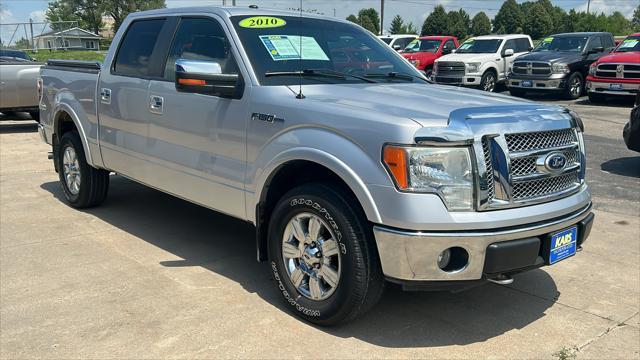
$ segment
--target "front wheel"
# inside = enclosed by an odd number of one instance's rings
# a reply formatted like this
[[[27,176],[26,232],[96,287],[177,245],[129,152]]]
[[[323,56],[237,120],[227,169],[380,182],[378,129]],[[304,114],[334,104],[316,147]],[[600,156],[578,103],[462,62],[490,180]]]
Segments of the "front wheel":
[[[567,85],[564,92],[564,97],[569,100],[573,100],[577,99],[582,95],[584,84],[583,77],[579,72],[575,72],[568,78]]]
[[[497,79],[495,74],[493,71],[489,70],[484,73],[481,79],[480,88],[484,91],[490,92],[494,92],[495,91]]]
[[[106,197],[109,184],[109,171],[94,168],[87,163],[81,140],[79,134],[75,131],[70,131],[63,135],[58,146],[56,160],[58,161],[59,177],[63,190],[65,198],[72,207],[79,208],[84,208],[96,206],[102,203]]]
[[[276,285],[286,302],[297,315],[306,320],[321,325],[333,325],[352,320],[375,305],[382,293],[384,282],[372,232],[369,224],[347,195],[336,187],[317,183],[303,185],[292,190],[281,199],[273,211],[269,225],[268,239],[270,265]]]

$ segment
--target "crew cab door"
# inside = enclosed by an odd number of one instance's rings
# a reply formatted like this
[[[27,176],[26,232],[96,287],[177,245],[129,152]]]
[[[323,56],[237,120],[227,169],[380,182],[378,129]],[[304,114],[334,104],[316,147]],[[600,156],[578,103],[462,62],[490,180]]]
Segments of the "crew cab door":
[[[166,41],[170,44],[167,55],[163,60],[162,78],[150,80],[146,111],[146,117],[149,128],[148,139],[145,144],[145,152],[151,159],[149,171],[154,175],[149,184],[181,197],[231,215],[245,219],[244,181],[246,166],[246,128],[249,117],[248,95],[244,95],[239,99],[176,90],[176,61],[194,61],[204,66],[202,72],[208,72],[207,66],[216,68],[221,74],[239,74],[237,56],[224,23],[213,17],[185,17],[179,19],[173,38]]]
[[[168,26],[166,17],[132,21],[120,39],[118,48],[110,61],[111,66],[101,72],[97,92],[97,99],[100,129],[99,134],[102,157],[106,167],[119,173],[147,183],[150,176],[149,158],[145,156],[148,132],[147,106],[148,90],[150,78],[158,75],[157,59],[163,51],[163,43],[159,41],[161,33],[166,33]]]

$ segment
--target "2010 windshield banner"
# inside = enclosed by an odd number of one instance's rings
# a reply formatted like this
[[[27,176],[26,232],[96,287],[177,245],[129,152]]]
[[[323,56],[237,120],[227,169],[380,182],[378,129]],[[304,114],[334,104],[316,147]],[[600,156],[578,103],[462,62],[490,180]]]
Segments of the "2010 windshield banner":
[[[281,27],[286,25],[286,21],[280,18],[267,16],[258,16],[246,18],[240,21],[239,24],[240,27],[261,29],[262,28],[270,28]]]

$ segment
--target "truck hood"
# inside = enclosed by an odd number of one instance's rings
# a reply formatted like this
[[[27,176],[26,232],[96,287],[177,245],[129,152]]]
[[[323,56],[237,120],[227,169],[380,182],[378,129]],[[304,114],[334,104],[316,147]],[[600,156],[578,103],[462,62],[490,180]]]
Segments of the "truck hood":
[[[613,52],[598,59],[597,63],[612,62],[618,62],[635,63],[640,64],[640,52]]]
[[[541,51],[537,52],[533,52],[519,56],[516,61],[544,61],[552,63],[569,63],[581,60],[583,57],[582,53],[571,52]]]
[[[401,55],[407,59],[410,60],[419,60],[424,63],[425,62],[433,62],[436,58],[437,57],[436,53],[428,52],[411,52],[409,53],[402,53]]]
[[[492,61],[497,59],[500,60],[500,55],[493,53],[483,53],[479,54],[475,53],[462,54],[455,53],[449,54],[438,58],[437,62],[444,61],[449,61],[466,62],[464,63],[478,61],[476,62]]]
[[[322,102],[330,106],[348,107],[362,110],[362,115],[365,119],[372,112],[389,115],[391,122],[395,118],[411,119],[424,127],[441,126],[446,126],[451,112],[459,109],[521,104],[526,105],[531,105],[531,101],[504,95],[489,93],[477,90],[440,85],[417,84],[359,84],[337,85],[304,85],[303,91],[307,101]],[[291,88],[294,93],[298,90]]]

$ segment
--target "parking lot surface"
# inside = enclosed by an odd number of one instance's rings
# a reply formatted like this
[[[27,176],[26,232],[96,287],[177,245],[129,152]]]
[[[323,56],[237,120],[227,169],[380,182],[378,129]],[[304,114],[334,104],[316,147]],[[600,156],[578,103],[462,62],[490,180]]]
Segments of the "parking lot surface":
[[[640,358],[640,154],[625,150],[621,131],[632,107],[627,101],[594,106],[584,99],[572,102],[544,100],[571,106],[585,121],[588,159],[587,179],[592,188],[596,222],[583,251],[571,259],[517,276],[511,286],[489,284],[459,293],[404,292],[390,285],[379,304],[364,317],[342,327],[324,328],[306,324],[288,312],[271,280],[266,264],[255,263],[254,230],[245,223],[183,201],[114,175],[107,200],[101,207],[79,211],[65,205],[54,168],[46,153],[51,149],[39,139],[34,121],[0,117],[0,358],[117,358],[219,357],[236,358],[550,358],[576,355],[580,358]]]

